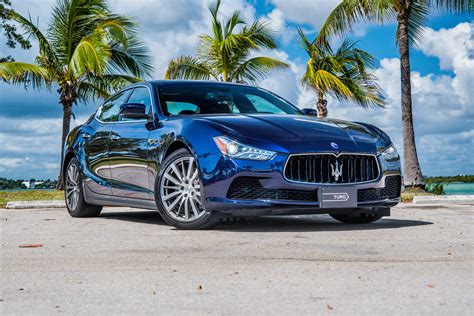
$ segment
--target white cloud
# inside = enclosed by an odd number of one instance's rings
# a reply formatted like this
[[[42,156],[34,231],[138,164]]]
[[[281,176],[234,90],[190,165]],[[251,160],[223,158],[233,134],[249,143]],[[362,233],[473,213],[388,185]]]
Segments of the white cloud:
[[[427,28],[423,36],[424,40],[420,45],[420,49],[425,55],[439,58],[441,69],[454,71],[455,79],[452,84],[457,94],[461,97],[461,101],[466,105],[472,105],[474,97],[474,22],[470,23],[459,23],[456,27],[449,29],[441,29],[437,31]]]
[[[323,0],[319,1],[309,0],[300,0],[296,1],[282,0],[272,0],[272,2],[285,16],[287,20],[298,23],[312,25],[315,29],[319,29],[322,25],[331,11],[342,1],[340,0]]]
[[[295,28],[289,26],[285,18],[284,12],[277,8],[275,8],[269,13],[264,18],[282,41],[284,44],[288,44],[296,37],[297,33]]]
[[[55,178],[59,169],[62,120],[49,118],[8,118],[0,116],[0,153],[0,176],[11,178]],[[86,116],[80,116],[70,122],[72,128],[84,122],[87,118]]]

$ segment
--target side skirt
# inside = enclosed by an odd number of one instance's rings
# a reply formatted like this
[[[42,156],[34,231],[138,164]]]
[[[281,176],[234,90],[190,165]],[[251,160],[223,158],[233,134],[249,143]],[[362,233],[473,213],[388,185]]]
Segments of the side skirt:
[[[135,199],[131,198],[120,197],[107,195],[98,194],[90,190],[87,186],[83,186],[84,197],[87,203],[95,205],[110,206],[116,206],[137,208],[154,210],[158,210],[154,200]]]

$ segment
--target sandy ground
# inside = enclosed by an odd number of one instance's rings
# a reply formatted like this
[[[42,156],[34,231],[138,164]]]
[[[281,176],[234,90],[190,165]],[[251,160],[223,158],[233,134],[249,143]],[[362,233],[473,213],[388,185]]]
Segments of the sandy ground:
[[[166,225],[157,213],[123,208],[107,208],[98,219],[73,219],[62,209],[30,210],[0,210],[1,246],[1,278],[0,314],[118,314],[271,314],[406,314],[473,315],[474,308],[474,206],[462,205],[424,207],[403,205],[392,210],[392,216],[370,225],[341,225],[327,216],[271,217],[250,220],[244,223],[222,224],[212,231],[179,231]],[[36,248],[20,248],[25,244],[42,244]]]

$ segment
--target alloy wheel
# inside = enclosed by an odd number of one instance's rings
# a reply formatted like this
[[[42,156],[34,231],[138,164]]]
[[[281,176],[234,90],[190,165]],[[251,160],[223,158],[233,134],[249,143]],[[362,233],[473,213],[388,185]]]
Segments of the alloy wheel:
[[[201,187],[198,170],[195,161],[194,157],[183,157],[172,162],[165,170],[161,179],[160,192],[161,201],[167,213],[177,221],[186,222],[191,222],[196,220],[201,217],[206,213],[201,204]]]
[[[80,192],[79,185],[79,172],[77,164],[70,164],[67,170],[66,181],[65,190],[66,188],[66,201],[70,210],[74,211],[76,208],[79,201],[79,196]]]

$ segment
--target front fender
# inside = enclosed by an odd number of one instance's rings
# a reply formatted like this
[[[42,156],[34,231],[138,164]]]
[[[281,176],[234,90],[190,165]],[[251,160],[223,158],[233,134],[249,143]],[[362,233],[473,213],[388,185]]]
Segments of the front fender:
[[[149,139],[149,158],[151,175],[154,179],[159,172],[163,162],[172,147],[178,142],[185,146],[193,155],[196,159],[197,165],[204,179],[209,172],[215,169],[218,161],[222,156],[219,150],[214,142],[213,137],[222,135],[221,132],[205,123],[194,120],[168,120],[160,123],[160,127],[150,132]]]

